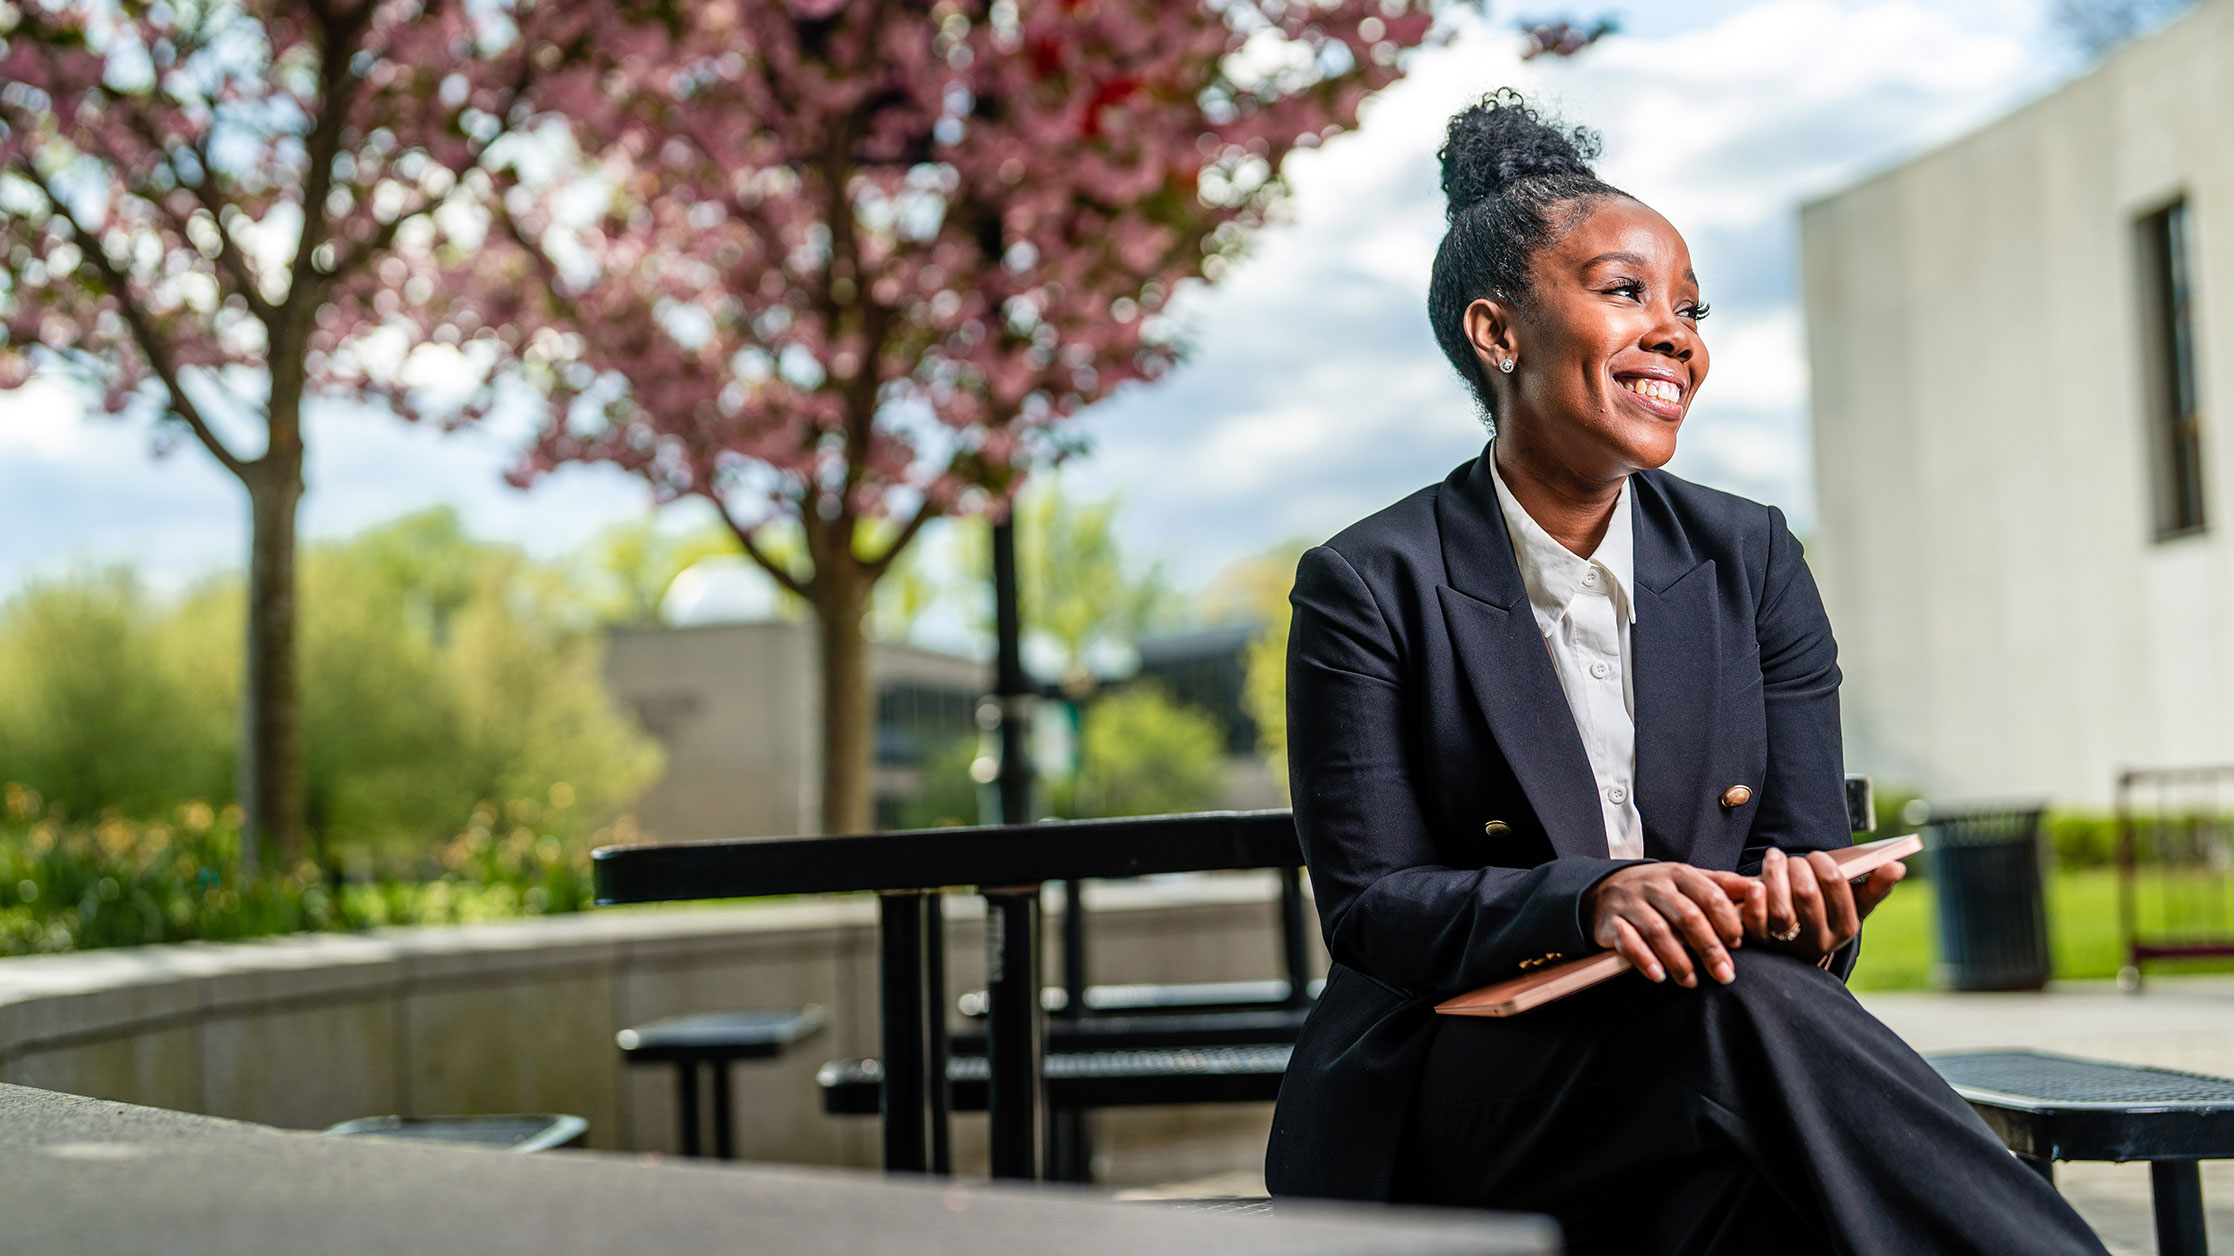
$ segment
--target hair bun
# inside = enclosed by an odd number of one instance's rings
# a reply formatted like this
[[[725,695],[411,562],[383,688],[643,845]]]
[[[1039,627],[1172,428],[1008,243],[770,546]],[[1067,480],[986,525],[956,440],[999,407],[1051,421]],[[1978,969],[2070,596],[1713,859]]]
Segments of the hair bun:
[[[1600,137],[1586,128],[1563,129],[1543,118],[1512,88],[1501,88],[1453,116],[1448,126],[1445,144],[1438,154],[1441,164],[1441,183],[1450,217],[1526,178],[1561,175],[1595,177],[1588,162],[1600,154]]]

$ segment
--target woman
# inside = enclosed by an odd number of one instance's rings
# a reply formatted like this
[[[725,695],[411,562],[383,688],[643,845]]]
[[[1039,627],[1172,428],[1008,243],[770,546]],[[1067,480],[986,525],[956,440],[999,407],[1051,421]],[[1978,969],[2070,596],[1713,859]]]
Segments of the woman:
[[[1274,1193],[1485,1206],[1553,1214],[1575,1252],[2102,1253],[2100,1244],[2051,1187],[2019,1164],[1923,1061],[1845,992],[1861,920],[1902,875],[1897,864],[1850,888],[1821,850],[1847,844],[1834,642],[1814,585],[1780,512],[1661,473],[1709,360],[1698,326],[1706,312],[1683,239],[1659,214],[1592,176],[1593,137],[1548,126],[1508,91],[1456,116],[1441,157],[1450,224],[1433,270],[1428,309],[1440,344],[1479,402],[1495,437],[1483,456],[1304,555],[1293,594],[1288,699],[1292,797],[1333,965],[1282,1086],[1266,1171]],[[1434,1016],[1434,1002],[1538,965],[1610,946],[1641,972],[1508,1020]]]

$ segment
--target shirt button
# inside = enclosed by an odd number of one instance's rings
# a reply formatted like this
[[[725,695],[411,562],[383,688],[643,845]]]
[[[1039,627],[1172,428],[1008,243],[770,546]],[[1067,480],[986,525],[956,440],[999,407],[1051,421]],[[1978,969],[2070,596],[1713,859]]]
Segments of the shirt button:
[[[1626,801],[1628,794],[1626,789],[1622,785],[1617,784],[1606,787],[1605,796],[1610,803],[1619,805]]]
[[[1594,568],[1585,571],[1582,576],[1582,583],[1587,586],[1592,586],[1597,583],[1598,573]]]
[[[1594,661],[1589,668],[1589,672],[1594,678],[1603,679],[1608,676],[1611,669],[1605,661]]]

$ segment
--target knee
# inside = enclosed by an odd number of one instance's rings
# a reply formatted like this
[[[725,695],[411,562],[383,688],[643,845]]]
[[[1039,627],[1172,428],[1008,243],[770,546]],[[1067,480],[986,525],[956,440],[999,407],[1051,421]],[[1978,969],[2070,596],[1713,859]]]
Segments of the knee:
[[[1836,977],[1806,961],[1763,949],[1738,949],[1730,952],[1735,978],[1727,985],[1704,978],[1696,988],[1687,990],[1668,988],[1676,1003],[1697,1009],[1722,1008],[1737,1011],[1755,1010],[1768,1006],[1782,1007],[1828,995],[1843,995],[1843,986]]]
[[[1810,962],[1766,949],[1740,949],[1731,953],[1736,977],[1728,986],[1717,985],[1706,1001],[1738,1014],[1752,1017],[1771,1016],[1781,1021],[1804,1020],[1823,1013],[1831,1002],[1851,1004],[1853,1000],[1838,977]]]

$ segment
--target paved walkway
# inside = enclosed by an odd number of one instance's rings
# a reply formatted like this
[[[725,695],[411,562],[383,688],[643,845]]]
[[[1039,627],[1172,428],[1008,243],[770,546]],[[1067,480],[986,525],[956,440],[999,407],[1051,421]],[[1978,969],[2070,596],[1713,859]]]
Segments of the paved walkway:
[[[2109,983],[2066,983],[2046,992],[2021,994],[1869,993],[1860,996],[1865,1005],[1921,1052],[1992,1048],[2025,1047],[2234,1077],[2234,977],[2154,979],[2138,994],[2126,994]],[[2065,1163],[2057,1166],[2057,1184],[2117,1256],[2150,1256],[2155,1252],[2147,1166],[2140,1164]],[[1251,1129],[1236,1132],[1222,1148],[1231,1167],[1223,1172],[1133,1189],[1135,1197],[1191,1197],[1262,1194],[1262,1135]],[[2234,1161],[2205,1163],[2202,1173],[2213,1249],[2234,1252]]]

